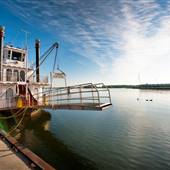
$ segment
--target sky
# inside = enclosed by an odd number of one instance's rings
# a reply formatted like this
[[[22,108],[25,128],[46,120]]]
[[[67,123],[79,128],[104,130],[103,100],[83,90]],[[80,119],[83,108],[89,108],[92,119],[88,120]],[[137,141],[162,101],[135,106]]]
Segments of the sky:
[[[29,32],[28,36],[29,56],[30,61],[33,62],[35,58],[34,42],[37,37],[41,40],[41,55],[55,41],[59,42],[58,57],[58,62],[62,70],[66,73],[69,84],[75,84],[91,82],[93,83],[102,82],[106,84],[129,84],[152,83],[170,83],[170,0],[47,0],[0,0],[0,25],[6,26],[5,37],[5,42],[14,44],[18,46],[24,46],[25,42],[25,33],[20,30],[25,30]],[[54,55],[51,55],[41,70],[44,73],[51,70],[53,65]]]

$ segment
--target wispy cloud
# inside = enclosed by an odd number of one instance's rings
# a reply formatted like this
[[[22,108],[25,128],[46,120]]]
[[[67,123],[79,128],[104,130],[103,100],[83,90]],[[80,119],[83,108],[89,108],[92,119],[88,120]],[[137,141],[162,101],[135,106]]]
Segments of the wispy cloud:
[[[168,61],[170,61],[170,49],[168,45],[170,42],[170,31],[169,27],[170,19],[168,11],[166,12],[155,0],[147,1],[143,0],[133,4],[136,10],[133,10],[131,3],[125,4],[123,9],[126,18],[127,28],[123,33],[124,45],[120,47],[120,50],[124,52],[120,58],[114,59],[113,64],[113,69],[112,71],[115,78],[116,82],[120,83],[124,83],[135,84],[139,83],[137,78],[139,73],[141,75],[141,79],[142,83],[166,83],[170,82],[170,77],[169,79],[168,73],[170,73],[170,70],[168,66]]]
[[[134,0],[96,0],[92,1],[70,0],[60,0],[56,1],[52,0],[47,1],[31,0],[7,0],[2,3],[10,8],[17,15],[26,21],[30,23],[37,21],[45,28],[56,31],[57,35],[59,35],[72,45],[73,48],[67,49],[80,56],[85,57],[98,66],[102,78],[100,79],[110,83],[118,84],[119,83],[134,84],[138,83],[137,77],[140,72],[142,82],[170,82],[169,73],[170,75],[170,67],[168,67],[168,63],[170,60],[170,49],[168,45],[170,42],[170,3],[168,0],[163,2],[156,0],[142,0],[138,1]]]

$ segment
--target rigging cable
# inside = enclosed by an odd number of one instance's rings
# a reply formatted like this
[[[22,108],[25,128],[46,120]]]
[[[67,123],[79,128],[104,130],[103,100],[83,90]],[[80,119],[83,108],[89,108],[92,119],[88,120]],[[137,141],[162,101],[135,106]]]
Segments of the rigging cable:
[[[22,122],[25,116],[26,112],[26,111],[28,107],[26,107],[22,113],[23,113],[22,117],[16,126],[7,133],[6,136],[10,135],[13,131],[17,129]]]
[[[54,43],[42,56],[44,56],[42,58],[42,62],[41,60],[39,65],[28,78],[28,80],[32,77],[30,76],[34,76],[32,75],[36,72],[37,68],[38,70],[39,68],[43,63],[48,56],[49,56],[56,46],[58,46],[58,43]]]
[[[58,44],[56,47],[55,55],[53,68],[53,72],[54,72],[56,65],[57,60],[58,48]],[[58,69],[58,64],[57,67]]]
[[[5,117],[1,116],[3,117],[0,117],[0,119],[9,119],[20,116],[23,112],[20,113],[20,111],[23,111],[23,108],[22,108],[15,113],[13,113],[13,115]]]

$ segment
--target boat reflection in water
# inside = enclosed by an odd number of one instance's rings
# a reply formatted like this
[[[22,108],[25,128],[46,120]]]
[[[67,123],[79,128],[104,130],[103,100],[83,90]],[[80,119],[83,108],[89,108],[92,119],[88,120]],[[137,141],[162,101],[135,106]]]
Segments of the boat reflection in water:
[[[87,169],[93,170],[97,169],[95,164],[91,161],[75,153],[67,146],[60,140],[55,137],[49,130],[50,130],[50,121],[51,117],[50,113],[49,113],[45,111],[38,111],[38,114],[34,114],[34,116],[33,117],[29,116],[25,116],[23,123],[20,126],[12,135],[22,144],[26,147],[27,147],[43,159],[54,167],[58,169],[66,170],[69,169],[75,169],[73,170],[80,169],[82,170]],[[3,122],[4,127],[8,126],[9,122],[10,121]],[[19,122],[20,118],[18,118],[18,121],[16,118],[16,122]],[[10,128],[6,128],[7,132]],[[2,126],[2,122],[0,123]]]

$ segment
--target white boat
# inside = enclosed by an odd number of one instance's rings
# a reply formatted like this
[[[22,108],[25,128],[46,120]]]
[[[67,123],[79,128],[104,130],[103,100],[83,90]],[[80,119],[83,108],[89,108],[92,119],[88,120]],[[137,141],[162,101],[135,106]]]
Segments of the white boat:
[[[33,97],[32,94],[37,94],[41,94],[43,88],[51,85],[48,82],[48,76],[44,76],[41,80],[38,74],[37,76],[39,77],[32,76],[30,75],[34,72],[33,68],[29,68],[28,66],[28,62],[27,49],[22,48],[14,47],[11,45],[4,45],[4,27],[0,27],[0,104],[1,108],[10,108],[15,107],[18,103],[18,107],[22,105],[26,105],[26,103],[30,105],[33,104],[30,102],[37,102],[38,98],[37,99],[36,95]],[[39,57],[39,50],[40,43],[37,39],[35,45],[37,57]],[[39,63],[39,58],[38,59],[37,64],[37,68]],[[42,100],[41,96],[38,97]],[[35,99],[34,101],[33,98]]]

